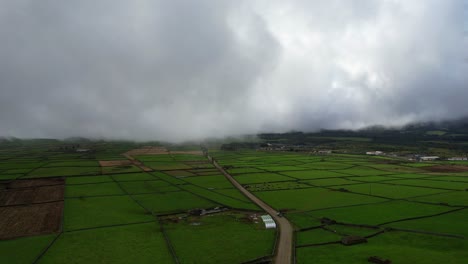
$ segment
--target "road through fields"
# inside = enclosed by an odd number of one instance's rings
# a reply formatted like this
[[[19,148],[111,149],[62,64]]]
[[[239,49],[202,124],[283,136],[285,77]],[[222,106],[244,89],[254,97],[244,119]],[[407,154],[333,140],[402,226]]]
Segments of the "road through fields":
[[[279,236],[276,243],[276,250],[274,258],[274,263],[281,264],[288,264],[292,263],[293,247],[293,228],[289,221],[285,218],[278,215],[279,212],[274,209],[263,201],[251,193],[246,189],[239,183],[228,173],[211,157],[207,156],[208,158],[219,171],[238,189],[247,197],[265,211],[272,216],[276,223],[279,230]]]

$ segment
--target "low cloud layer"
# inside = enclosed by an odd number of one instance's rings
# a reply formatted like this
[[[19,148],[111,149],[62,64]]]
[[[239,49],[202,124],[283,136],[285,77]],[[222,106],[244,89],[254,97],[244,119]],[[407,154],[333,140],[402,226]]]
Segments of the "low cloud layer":
[[[135,139],[139,140],[158,139],[174,141],[266,131],[309,130],[324,128],[357,128],[373,124],[400,125],[408,122],[456,118],[468,115],[468,81],[467,0],[398,0],[260,1],[106,0],[38,1],[30,0],[0,1],[0,136],[61,138],[75,136]]]

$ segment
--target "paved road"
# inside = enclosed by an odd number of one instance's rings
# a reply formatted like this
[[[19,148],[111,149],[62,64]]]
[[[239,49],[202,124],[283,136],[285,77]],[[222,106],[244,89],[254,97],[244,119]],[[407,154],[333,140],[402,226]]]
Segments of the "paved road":
[[[293,227],[286,218],[277,215],[278,212],[263,201],[251,193],[247,190],[240,184],[229,174],[214,160],[208,155],[208,159],[213,162],[214,166],[238,189],[246,196],[265,211],[272,216],[276,223],[279,230],[279,236],[277,240],[275,256],[274,257],[274,263],[281,264],[288,264],[292,263],[293,247]]]

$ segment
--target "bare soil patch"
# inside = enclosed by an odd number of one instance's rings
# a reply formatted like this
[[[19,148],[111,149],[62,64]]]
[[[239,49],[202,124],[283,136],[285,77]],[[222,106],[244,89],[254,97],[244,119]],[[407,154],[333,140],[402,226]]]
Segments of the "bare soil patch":
[[[129,160],[112,160],[108,161],[99,161],[100,166],[103,167],[111,167],[124,166],[128,166],[132,165],[132,162]]]
[[[23,188],[39,186],[61,185],[62,185],[66,184],[64,179],[59,177],[60,178],[48,178],[40,179],[40,178],[32,180],[16,180],[8,184],[7,188]]]
[[[134,149],[129,151],[125,153],[123,153],[130,156],[147,155],[157,155],[178,154],[183,154],[202,155],[202,151],[197,150],[195,151],[170,151],[165,148],[166,147],[156,146],[145,146],[138,149]]]
[[[7,183],[0,183],[4,187],[0,192],[0,240],[18,237],[45,234],[57,232],[60,230],[63,209],[64,189],[64,178],[49,178],[47,179],[38,179],[18,180]]]
[[[31,204],[34,196],[34,189],[19,189],[17,190],[10,190],[2,191],[0,194],[0,204],[3,205],[12,205],[25,204]]]
[[[35,197],[34,195],[33,203],[40,203],[56,201],[63,201],[64,197],[64,186],[44,186],[37,189],[36,188]]]
[[[402,162],[398,160],[377,160],[379,161],[375,161],[375,163],[380,164],[389,164],[398,165],[402,164]]]
[[[63,201],[57,202],[24,206],[18,206],[0,207],[0,240],[10,239],[12,238],[59,232],[60,230],[63,207]]]
[[[64,188],[65,180],[62,178],[48,178],[46,179],[21,179],[10,182],[0,183],[3,187],[0,191],[0,206],[25,205],[48,202],[58,201],[62,201],[64,196]]]
[[[435,172],[467,172],[468,170],[468,166],[454,165],[437,165],[435,166],[423,167],[423,169],[428,171]]]
[[[155,155],[168,154],[168,150],[164,147],[156,146],[145,146],[138,149],[133,149],[123,154],[126,154],[131,156],[146,155]]]

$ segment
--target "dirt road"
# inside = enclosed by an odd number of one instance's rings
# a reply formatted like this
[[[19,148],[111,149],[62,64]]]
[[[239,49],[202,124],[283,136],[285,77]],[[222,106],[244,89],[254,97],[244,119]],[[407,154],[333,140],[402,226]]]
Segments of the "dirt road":
[[[281,264],[288,264],[292,263],[293,247],[293,227],[285,217],[278,216],[278,212],[267,204],[251,193],[247,190],[240,184],[229,174],[213,159],[209,155],[208,158],[219,171],[238,189],[246,196],[252,201],[269,214],[270,214],[275,221],[279,230],[279,236],[277,240],[275,256],[274,257],[274,263]]]
[[[146,166],[141,162],[137,160],[129,154],[125,153],[122,155],[124,156],[134,165],[138,167],[144,171],[147,172],[155,171],[153,169]]]

